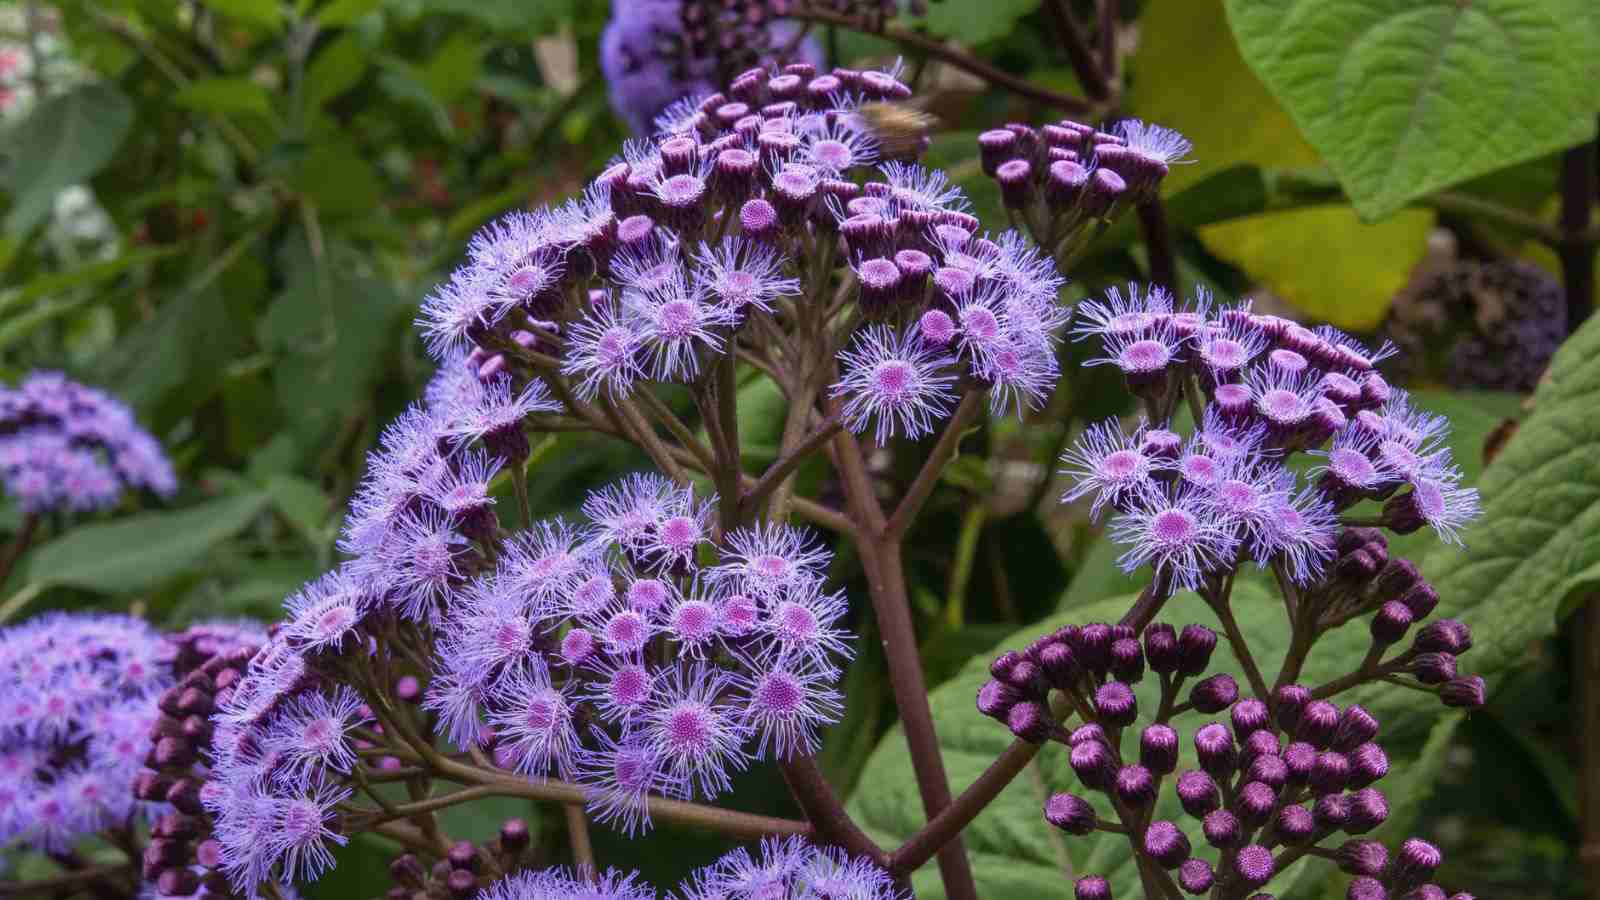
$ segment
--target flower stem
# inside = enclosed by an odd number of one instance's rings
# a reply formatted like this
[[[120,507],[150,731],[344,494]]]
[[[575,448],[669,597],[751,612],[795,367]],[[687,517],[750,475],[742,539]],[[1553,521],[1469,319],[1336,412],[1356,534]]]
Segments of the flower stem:
[[[899,541],[921,510],[947,464],[957,451],[963,433],[980,411],[981,391],[974,389],[967,391],[947,423],[938,440],[905,494],[884,527],[885,540]]]
[[[1018,739],[1012,743],[965,791],[897,849],[889,854],[887,867],[892,874],[905,875],[924,864],[944,843],[960,833],[979,814],[1030,764],[1042,746]]]
[[[37,514],[29,513],[23,519],[19,529],[0,556],[0,587],[5,585],[14,567],[30,544],[41,520]]]
[[[574,866],[579,870],[593,876],[597,869],[594,849],[590,834],[586,813],[582,804],[567,803],[563,806],[568,832],[569,841],[572,850]]]

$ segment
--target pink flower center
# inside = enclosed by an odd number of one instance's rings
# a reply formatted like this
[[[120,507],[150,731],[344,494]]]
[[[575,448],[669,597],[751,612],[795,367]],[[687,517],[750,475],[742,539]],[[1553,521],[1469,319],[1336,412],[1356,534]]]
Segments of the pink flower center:
[[[798,679],[786,672],[774,672],[762,678],[756,692],[756,700],[763,711],[786,716],[794,714],[801,706],[804,700],[804,690]]]
[[[657,324],[663,335],[673,339],[684,339],[690,337],[699,329],[701,318],[699,305],[691,300],[679,299],[669,301],[661,305],[657,314]]]
[[[612,678],[609,687],[610,698],[616,705],[626,708],[634,708],[644,703],[651,691],[651,677],[641,666],[627,666],[617,671]]]
[[[1185,544],[1191,541],[1196,531],[1196,523],[1194,517],[1188,512],[1178,509],[1167,509],[1153,516],[1151,527],[1152,536],[1157,542],[1168,546]]]
[[[1129,372],[1148,373],[1156,372],[1165,368],[1172,358],[1172,352],[1163,342],[1151,339],[1135,341],[1121,352],[1118,360],[1120,367]]]
[[[917,380],[915,368],[909,363],[899,360],[890,360],[877,365],[873,371],[872,381],[875,392],[892,401],[901,401],[911,392]]]

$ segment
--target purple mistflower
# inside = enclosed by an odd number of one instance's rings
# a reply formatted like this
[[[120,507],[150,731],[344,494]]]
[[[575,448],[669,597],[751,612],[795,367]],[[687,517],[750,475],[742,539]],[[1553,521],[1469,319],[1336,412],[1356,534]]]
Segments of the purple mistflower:
[[[858,332],[851,347],[838,354],[844,374],[832,390],[833,396],[846,398],[843,410],[844,421],[854,433],[863,433],[871,423],[877,443],[884,444],[897,435],[915,439],[933,431],[933,421],[948,416],[955,396],[950,389],[956,378],[945,372],[952,360],[936,349],[927,347],[911,330],[901,336],[888,327],[875,325]]]
[[[360,581],[345,567],[329,572],[304,586],[284,601],[288,616],[283,628],[284,636],[303,652],[337,651],[354,635],[370,608],[371,598],[363,589]]]
[[[445,515],[435,509],[428,509],[420,514],[405,514],[398,520],[388,538],[373,557],[356,561],[352,570],[360,573],[377,593],[382,593],[401,615],[414,621],[434,622],[439,618],[440,606],[453,584],[460,576],[460,555],[468,540],[455,531],[453,525]]]
[[[820,745],[819,731],[822,726],[836,723],[843,714],[842,695],[831,686],[837,681],[837,670],[803,659],[777,659],[763,665],[759,661],[751,663],[751,674],[744,676],[743,691],[748,697],[745,709],[745,723],[757,738],[756,756],[763,758],[789,759],[795,756],[813,754]]]
[[[1067,503],[1092,495],[1091,518],[1098,518],[1106,504],[1119,508],[1137,494],[1152,486],[1154,473],[1167,467],[1167,462],[1147,456],[1141,449],[1145,427],[1141,426],[1131,435],[1125,434],[1117,421],[1112,419],[1088,427],[1060,460],[1066,467],[1060,471],[1074,480],[1075,486],[1063,494],[1060,502]]]
[[[623,294],[623,307],[638,319],[642,350],[647,360],[647,371],[652,378],[663,381],[690,381],[699,373],[702,354],[720,355],[724,350],[724,338],[719,332],[736,323],[732,310],[712,301],[712,296],[703,286],[698,288],[675,283],[654,291],[628,291]]]
[[[577,379],[574,390],[581,399],[592,400],[603,391],[612,399],[628,396],[636,382],[645,376],[641,365],[645,338],[640,328],[622,318],[609,306],[591,310],[588,316],[572,324],[568,333],[568,346],[562,361],[562,374]]]
[[[693,659],[702,659],[722,633],[721,613],[715,602],[697,597],[684,597],[677,600],[663,615],[663,631],[677,643],[680,655]]]
[[[1413,524],[1427,524],[1445,542],[1464,546],[1459,531],[1482,512],[1478,491],[1474,488],[1462,488],[1456,482],[1456,478],[1433,478],[1424,476],[1415,479],[1409,492],[1391,499],[1386,505],[1386,514],[1392,505],[1402,511],[1399,516],[1389,516],[1399,530],[1414,530]],[[1451,469],[1451,474],[1460,476]]]
[[[1135,492],[1128,498],[1129,508],[1113,522],[1111,533],[1114,540],[1129,547],[1117,561],[1127,573],[1146,563],[1152,564],[1159,573],[1170,575],[1175,584],[1190,588],[1198,586],[1206,573],[1231,565],[1235,557],[1238,537],[1213,514],[1208,498],[1199,491],[1179,484],[1154,487]]]
[[[825,663],[834,656],[850,657],[852,653],[849,643],[851,633],[835,625],[848,612],[848,603],[842,593],[825,594],[820,582],[804,582],[784,595],[769,600],[759,630],[771,643],[765,650],[780,658],[798,656]]]
[[[1002,416],[1012,409],[1020,419],[1026,410],[1035,410],[1041,408],[1060,373],[1052,347],[1021,339],[1013,333],[992,344],[974,375],[989,383],[991,415]]]
[[[721,305],[740,316],[747,315],[754,309],[771,315],[775,311],[772,304],[780,298],[798,296],[801,290],[798,279],[783,275],[786,260],[778,251],[766,245],[735,236],[725,239],[715,247],[702,243],[695,260],[699,265],[695,275],[703,288],[716,298]]]
[[[502,549],[495,571],[496,587],[534,608],[567,594],[576,589],[587,572],[586,563],[591,553],[586,533],[559,518],[536,523],[513,536]]]
[[[901,900],[907,896],[888,874],[867,859],[851,857],[841,849],[816,847],[801,837],[763,839],[754,858],[746,848],[736,848],[712,865],[696,872],[678,889],[689,900],[718,900],[735,897],[836,897],[857,900]]]
[[[1320,396],[1317,391],[1318,381],[1314,375],[1263,368],[1250,370],[1246,382],[1252,393],[1255,412],[1268,427],[1270,433],[1280,440],[1289,436],[1308,423],[1315,410],[1315,400]]]
[[[458,748],[465,749],[475,747],[482,743],[482,710],[487,697],[481,673],[447,669],[434,673],[423,699],[422,707],[436,715],[435,733],[445,738]]]
[[[351,795],[350,790],[324,784],[317,787],[309,795],[276,800],[272,805],[272,814],[265,827],[266,852],[279,860],[283,880],[290,882],[315,879],[335,863],[328,843],[344,846],[348,838],[332,829],[337,817],[333,808]]]
[[[879,169],[889,187],[888,197],[897,208],[930,212],[949,211],[963,212],[971,206],[960,188],[952,183],[944,171],[894,160],[880,164]]]
[[[352,728],[368,719],[362,699],[349,687],[341,686],[330,696],[320,692],[306,692],[290,700],[283,713],[275,718],[268,734],[268,744],[281,753],[283,764],[281,783],[286,787],[302,790],[310,786],[326,771],[348,773],[357,760],[348,732]]]
[[[732,678],[724,671],[697,663],[674,668],[661,682],[639,724],[656,748],[665,777],[662,790],[685,800],[697,795],[710,798],[731,788],[728,770],[744,770],[747,760],[741,748],[746,735],[727,693]]]
[[[493,710],[489,718],[499,739],[497,749],[508,754],[518,772],[542,778],[554,770],[566,777],[572,771],[579,738],[574,721],[574,703],[565,686],[555,687],[542,663],[533,661],[516,668],[496,683],[491,699]]]
[[[1298,584],[1308,584],[1317,578],[1336,554],[1335,539],[1339,528],[1337,515],[1333,507],[1314,486],[1308,485],[1295,494],[1286,487],[1276,494],[1267,512],[1265,526],[1258,538],[1258,564],[1270,559],[1281,559],[1292,581]]]
[[[878,143],[871,130],[864,122],[852,115],[830,116],[807,116],[800,128],[799,159],[834,177],[845,175],[850,169],[873,165],[878,159]]]
[[[538,656],[536,640],[539,633],[529,614],[531,605],[527,599],[502,587],[498,579],[480,575],[464,589],[454,593],[446,625],[439,638],[440,655],[449,662],[449,669],[460,673],[470,681],[482,682],[495,672],[524,665]]]
[[[602,658],[591,663],[590,668],[592,675],[587,686],[588,690],[583,699],[595,705],[602,718],[612,722],[629,723],[642,714],[654,697],[657,689],[657,678],[639,657],[611,654],[612,658]]]
[[[1090,366],[1108,364],[1117,366],[1132,385],[1144,385],[1164,378],[1170,368],[1182,362],[1187,343],[1186,339],[1180,336],[1173,325],[1171,317],[1158,317],[1148,326],[1132,329],[1111,331],[1104,334],[1102,341],[1105,355],[1089,358],[1084,364]]]
[[[712,504],[710,500],[696,502],[691,492],[676,493],[643,544],[644,553],[658,568],[675,566],[685,570],[694,570],[699,547],[710,540]]]
[[[1146,287],[1142,292],[1137,284],[1129,283],[1126,297],[1118,287],[1107,288],[1105,300],[1087,300],[1079,304],[1076,311],[1077,322],[1071,333],[1074,340],[1081,340],[1093,336],[1108,337],[1121,334],[1142,334],[1172,314],[1174,303],[1172,296],[1163,288],[1153,285]]]
[[[553,868],[544,870],[515,872],[490,884],[475,895],[480,900],[656,900],[657,894],[654,889],[640,882],[638,873],[625,873],[612,869],[597,873]]]
[[[458,400],[440,413],[449,424],[445,433],[460,442],[487,441],[510,430],[520,430],[522,423],[530,414],[542,412],[558,412],[562,407],[549,397],[547,388],[540,381],[531,381],[518,391],[508,376],[495,377],[486,383],[469,374],[470,381],[478,387],[467,403]]]
[[[586,807],[596,821],[613,825],[629,835],[650,827],[648,800],[650,794],[664,787],[665,774],[659,748],[640,733],[627,734],[619,742],[603,731],[592,731],[597,748],[585,747],[577,756],[576,781],[587,789]]]
[[[655,473],[628,475],[620,481],[589,494],[583,504],[583,513],[594,524],[599,540],[639,552],[647,545],[658,522],[667,516],[670,509],[680,504],[681,490],[669,480]]]
[[[732,531],[725,540],[720,563],[707,573],[714,583],[732,586],[742,591],[766,598],[823,578],[832,554],[815,542],[813,535],[803,529],[780,523],[769,522]]]
[[[1196,335],[1193,343],[1195,360],[1208,371],[1216,382],[1231,381],[1267,348],[1268,342],[1264,335],[1243,317],[1225,315],[1221,320],[1207,325]]]
[[[437,285],[423,301],[416,322],[429,352],[436,360],[443,361],[471,349],[480,333],[493,329],[510,312],[510,306],[490,291],[490,283],[481,270],[475,267],[467,266],[456,269],[448,280]]]

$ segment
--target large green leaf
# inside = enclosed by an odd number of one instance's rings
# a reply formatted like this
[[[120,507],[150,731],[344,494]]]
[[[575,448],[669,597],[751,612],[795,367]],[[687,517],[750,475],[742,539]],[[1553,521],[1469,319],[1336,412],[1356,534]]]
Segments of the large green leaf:
[[[1245,58],[1333,168],[1364,218],[1377,219],[1432,191],[1593,137],[1600,100],[1600,32],[1593,0],[1228,0],[1228,17]]]
[[[953,39],[970,46],[979,44],[1010,34],[1019,19],[1038,8],[1040,0],[943,0],[929,5],[926,15],[912,21],[932,34]]]
[[[49,214],[58,191],[86,180],[108,163],[131,128],[134,112],[131,102],[114,86],[90,83],[38,105],[29,117],[3,133],[11,161],[7,186],[14,202],[5,219],[5,231],[18,236],[32,229]]]
[[[271,499],[267,494],[254,492],[219,498],[184,510],[141,513],[109,523],[76,528],[36,550],[28,560],[30,580],[48,586],[68,586],[115,594],[134,593],[160,584],[195,567],[215,545],[243,529]]]
[[[1221,0],[1156,3],[1142,19],[1139,47],[1129,65],[1137,75],[1130,90],[1130,105],[1140,116],[1183,132],[1194,144],[1194,164],[1175,167],[1166,182],[1167,191],[1179,192],[1240,164],[1294,169],[1321,166],[1321,157],[1301,136],[1287,114],[1245,64],[1228,29]],[[1311,316],[1346,328],[1367,329],[1376,325],[1422,255],[1434,217],[1430,211],[1410,211],[1379,224],[1363,224],[1348,206],[1340,203],[1309,209],[1270,211],[1199,229],[1199,236],[1208,249]],[[1244,193],[1227,196],[1230,203],[1251,195],[1254,185],[1243,184]]]
[[[251,114],[269,118],[272,114],[272,97],[267,89],[248,78],[236,77],[213,77],[194,80],[176,93],[172,99],[175,104],[204,113],[221,114]]]
[[[1555,614],[1568,599],[1600,583],[1600,452],[1600,322],[1592,319],[1557,353],[1544,384],[1534,396],[1534,410],[1478,482],[1485,508],[1481,520],[1464,535],[1470,554],[1430,556],[1428,569],[1448,611],[1472,625],[1477,647],[1469,657],[1475,671],[1491,670],[1511,663],[1530,641],[1551,631]]]
[[[1066,896],[1067,877],[1103,873],[1114,879],[1117,896],[1137,896],[1137,881],[1125,839],[1115,835],[1069,838],[1042,821],[1042,803],[1051,792],[1067,790],[1085,794],[1068,765],[1064,748],[1051,744],[963,833],[982,897]],[[929,694],[952,790],[959,792],[979,776],[1013,740],[1006,728],[976,712],[974,698],[987,675],[988,656],[973,659],[956,677]],[[922,824],[921,803],[899,727],[888,733],[868,761],[848,807],[866,831],[887,848],[899,845]],[[1426,772],[1438,763],[1455,720],[1430,697],[1393,687],[1363,695],[1362,702],[1385,724],[1381,739],[1397,771],[1420,765],[1421,777],[1404,780],[1419,793],[1427,790]],[[1244,581],[1235,588],[1233,603],[1240,626],[1269,679],[1276,670],[1288,638],[1280,601],[1263,585]],[[1344,673],[1359,660],[1370,638],[1359,625],[1329,634],[1308,661],[1303,680],[1314,684]],[[996,650],[1021,647],[1039,635],[1067,622],[1115,621],[1132,602],[1132,596],[1118,596],[1051,617],[1008,638]],[[1219,628],[1207,605],[1192,593],[1175,596],[1160,619],[1177,624],[1196,622]],[[1158,817],[1173,819],[1189,830],[1199,856],[1214,858],[1197,831],[1198,823],[1180,813],[1169,781],[1158,809]],[[944,897],[932,863],[913,875],[918,898]],[[1190,735],[1206,719],[1188,714],[1173,723],[1184,737],[1185,766],[1192,766]],[[1213,671],[1230,672],[1243,685],[1246,679],[1223,643],[1213,657]],[[1275,885],[1318,883],[1317,865],[1303,864],[1304,871],[1285,873]],[[1137,687],[1141,709],[1153,710],[1159,689],[1151,677]],[[1397,784],[1396,806],[1404,812],[1416,804],[1408,788]],[[1406,824],[1396,814],[1389,829],[1398,830]]]

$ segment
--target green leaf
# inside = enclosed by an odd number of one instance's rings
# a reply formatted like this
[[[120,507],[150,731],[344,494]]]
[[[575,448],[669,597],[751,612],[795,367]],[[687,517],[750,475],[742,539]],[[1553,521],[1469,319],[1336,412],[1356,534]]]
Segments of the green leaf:
[[[312,109],[317,108],[355,86],[370,67],[370,53],[355,34],[346,33],[320,50],[308,67],[304,84],[306,105]]]
[[[83,182],[100,171],[111,160],[131,128],[134,115],[133,104],[112,85],[89,84],[39,104],[27,119],[9,128],[4,135],[10,162],[7,188],[12,195],[12,206],[5,219],[5,231],[17,237],[31,230],[50,214],[56,194],[66,187]]]
[[[482,58],[487,48],[481,41],[467,33],[457,33],[449,39],[421,70],[421,80],[431,94],[442,103],[448,104],[458,99],[470,89],[482,70]]]
[[[315,13],[317,19],[323,26],[336,26],[349,25],[381,7],[384,0],[332,0]]]
[[[112,522],[76,528],[36,550],[28,560],[30,579],[45,586],[68,586],[114,594],[135,593],[160,584],[187,571],[203,560],[209,549],[243,529],[262,510],[270,498],[264,493],[254,492],[218,498],[184,510],[141,513]]]
[[[1600,25],[1593,0],[1227,0],[1228,17],[1246,61],[1288,110],[1304,134],[1326,158],[1365,220],[1377,219],[1434,190],[1593,138],[1600,101]]]
[[[273,113],[271,96],[267,89],[247,78],[214,77],[195,80],[176,93],[172,99],[177,105],[203,113],[228,115],[247,114],[271,117]]]
[[[316,201],[319,212],[332,216],[374,213],[383,192],[383,184],[370,162],[364,158],[355,143],[347,138],[329,136],[317,141],[301,161],[293,177],[293,186]]]
[[[913,20],[913,24],[920,25],[929,33],[941,37],[952,38],[968,46],[977,45],[1009,34],[1021,18],[1038,8],[1040,0],[943,0],[928,5],[926,16]]]
[[[333,504],[317,485],[306,479],[291,474],[276,474],[267,479],[266,487],[275,507],[313,547],[321,547],[329,537],[326,526]]]
[[[1103,874],[1112,878],[1117,896],[1138,896],[1137,881],[1125,837],[1105,834],[1083,838],[1067,837],[1042,821],[1042,804],[1051,792],[1069,790],[1087,795],[1071,771],[1064,748],[1050,744],[963,833],[978,884],[978,894],[985,897],[1058,896],[1068,875]],[[1102,600],[1029,626],[968,663],[957,676],[929,694],[953,793],[966,789],[1013,740],[1006,728],[978,713],[973,702],[994,652],[1022,647],[1037,636],[1069,622],[1115,621],[1135,599],[1129,594]],[[867,763],[848,807],[865,830],[886,849],[898,846],[923,823],[921,802],[898,726],[885,736]],[[1362,702],[1385,724],[1381,739],[1396,771],[1408,774],[1420,763],[1419,793],[1427,790],[1426,770],[1440,759],[1457,716],[1445,713],[1434,698],[1391,687]],[[1233,606],[1240,627],[1269,678],[1276,672],[1288,634],[1280,602],[1266,585],[1243,581],[1235,586]],[[1326,637],[1309,659],[1303,680],[1314,684],[1341,674],[1359,660],[1370,639],[1364,627],[1344,628]],[[1178,623],[1199,622],[1221,630],[1208,606],[1196,595],[1184,592],[1170,601],[1160,620]],[[1196,820],[1181,814],[1169,780],[1158,803],[1156,817],[1172,819],[1191,832],[1192,845],[1206,847]],[[912,876],[919,899],[944,897],[933,862]],[[1224,644],[1213,656],[1211,671],[1231,673],[1244,686],[1246,679]],[[1189,736],[1203,719],[1190,714],[1174,721],[1184,738],[1182,766],[1193,767]],[[1155,709],[1159,687],[1149,676],[1136,688],[1141,710]],[[1304,878],[1301,871],[1291,870],[1273,884],[1291,884]],[[1388,829],[1404,829],[1397,813]]]
[[[205,5],[227,16],[244,23],[274,30],[283,21],[284,5],[278,0],[206,0]]]
[[[1600,457],[1600,335],[1600,320],[1592,319],[1557,352],[1546,379],[1533,398],[1534,410],[1484,473],[1479,483],[1484,509],[1481,520],[1464,534],[1469,554],[1430,556],[1428,572],[1441,596],[1443,612],[1465,620],[1473,628],[1475,645],[1470,657],[1472,671],[1485,675],[1513,663],[1531,641],[1552,631],[1555,615],[1566,599],[1600,585]]]
[[[1139,76],[1133,81],[1129,104],[1141,117],[1181,131],[1194,143],[1194,164],[1174,167],[1164,187],[1177,194],[1244,163],[1263,168],[1309,168],[1322,164],[1317,152],[1301,137],[1287,115],[1243,61],[1227,27],[1221,0],[1157,4],[1140,20],[1141,38],[1129,67]],[[1381,321],[1393,297],[1422,256],[1433,221],[1433,213],[1418,210],[1376,225],[1363,225],[1343,203],[1309,210],[1267,211],[1238,206],[1240,200],[1257,198],[1257,184],[1223,184],[1241,192],[1211,199],[1229,206],[1234,217],[1245,211],[1261,213],[1199,230],[1206,248],[1309,314],[1345,328],[1367,329]]]

